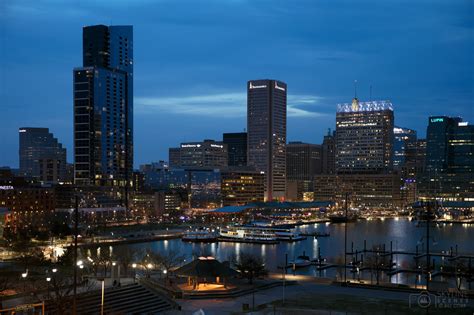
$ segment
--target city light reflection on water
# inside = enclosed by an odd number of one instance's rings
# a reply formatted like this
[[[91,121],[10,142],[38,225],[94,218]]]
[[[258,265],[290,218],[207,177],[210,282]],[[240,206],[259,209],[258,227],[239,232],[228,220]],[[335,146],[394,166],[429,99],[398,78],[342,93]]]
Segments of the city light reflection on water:
[[[330,237],[321,237],[317,239],[311,236],[302,241],[291,243],[282,242],[278,244],[257,244],[222,242],[218,243],[187,243],[177,239],[147,243],[123,245],[141,249],[151,249],[152,251],[165,252],[169,250],[175,250],[180,252],[190,259],[194,255],[201,253],[210,253],[220,260],[224,261],[234,256],[238,258],[241,252],[248,252],[263,258],[268,269],[275,272],[279,271],[278,266],[283,266],[286,253],[289,261],[304,253],[313,259],[317,258],[319,247],[321,256],[331,262],[335,261],[337,257],[342,257],[344,246],[344,224],[312,224],[295,228],[300,232],[309,233],[313,232],[330,233]],[[384,220],[359,221],[348,224],[348,249],[362,250],[364,246],[364,239],[368,250],[375,245],[385,244],[386,250],[390,250],[390,240],[393,250],[408,251],[415,251],[418,242],[421,241],[418,250],[423,251],[426,242],[423,238],[426,232],[426,225],[400,218],[399,220],[388,219]],[[474,225],[467,226],[458,224],[441,225],[431,227],[431,236],[430,249],[435,252],[448,251],[457,245],[459,253],[474,254],[474,242],[471,242]],[[334,269],[319,271],[314,266],[307,268],[299,269],[296,273],[319,276],[334,276]],[[403,255],[396,255],[393,259],[402,268],[411,266],[413,258]],[[409,281],[405,278],[412,276],[398,275],[392,277],[392,281],[401,283]],[[366,272],[360,271],[361,277],[371,277]]]

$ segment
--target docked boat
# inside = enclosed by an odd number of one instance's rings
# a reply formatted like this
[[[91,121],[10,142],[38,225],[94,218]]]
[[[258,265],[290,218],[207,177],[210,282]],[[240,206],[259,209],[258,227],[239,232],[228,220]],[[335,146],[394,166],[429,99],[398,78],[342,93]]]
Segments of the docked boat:
[[[310,266],[312,263],[309,257],[310,256],[302,255],[300,256],[299,256],[293,261],[289,262],[289,267],[294,268],[300,268]]]
[[[207,242],[209,243],[218,241],[218,234],[210,231],[208,230],[196,230],[192,231],[186,231],[182,237],[182,241],[189,242]]]
[[[346,215],[342,213],[337,213],[335,214],[329,215],[328,217],[331,223],[337,223],[354,222],[356,221],[358,217],[356,215],[352,214],[348,214],[346,218]]]
[[[274,233],[277,240],[282,241],[291,242],[298,241],[306,239],[306,237],[296,232],[291,228],[285,225],[280,225],[270,224],[263,222],[254,222],[244,227],[252,227],[265,228],[268,233]]]
[[[222,241],[242,242],[249,243],[278,244],[279,242],[275,233],[270,228],[254,226],[228,226],[230,227],[220,229],[220,235],[219,240]]]

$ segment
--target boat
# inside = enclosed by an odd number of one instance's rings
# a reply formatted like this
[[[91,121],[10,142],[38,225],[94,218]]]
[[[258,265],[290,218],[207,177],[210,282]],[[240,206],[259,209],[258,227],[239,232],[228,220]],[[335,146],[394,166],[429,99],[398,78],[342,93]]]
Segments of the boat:
[[[201,242],[208,243],[217,242],[218,240],[218,234],[210,231],[208,230],[200,229],[198,230],[188,231],[184,233],[184,234],[181,239],[185,242]]]
[[[274,232],[271,231],[271,229],[265,227],[251,226],[229,226],[220,230],[219,236],[219,241],[223,241],[242,242],[248,243],[271,244],[275,244],[279,243],[279,242]]]
[[[350,214],[346,217],[346,215],[341,213],[336,213],[338,214],[333,214],[328,216],[329,219],[331,223],[341,223],[350,222],[354,222],[356,221],[358,217],[356,215]]]
[[[287,228],[281,228],[264,225],[252,224],[254,225],[247,225],[231,226],[221,229],[219,239],[225,241],[234,241],[258,243],[277,243],[280,241],[292,242],[306,239],[307,238]]]
[[[299,241],[307,238],[299,233],[293,231],[290,227],[282,225],[277,225],[259,222],[253,222],[249,225],[245,225],[242,227],[257,227],[265,230],[270,233],[274,233],[277,240],[290,242]]]
[[[290,261],[289,263],[289,267],[294,268],[300,268],[310,266],[312,263],[308,255],[299,255],[294,261]]]

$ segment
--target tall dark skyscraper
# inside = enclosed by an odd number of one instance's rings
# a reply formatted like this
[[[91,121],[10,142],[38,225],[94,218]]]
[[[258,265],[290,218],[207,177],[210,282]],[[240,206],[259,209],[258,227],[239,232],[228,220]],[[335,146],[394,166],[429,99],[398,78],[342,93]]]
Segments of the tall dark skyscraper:
[[[321,170],[323,174],[335,174],[335,157],[336,153],[335,140],[335,132],[328,130],[328,134],[324,138],[322,145],[322,152],[321,156],[322,160],[322,170]]]
[[[394,130],[393,156],[393,165],[394,169],[400,170],[405,164],[409,156],[407,156],[413,152],[409,152],[411,147],[415,144],[417,139],[417,135],[416,131],[408,128],[395,127]]]
[[[291,142],[286,146],[287,160],[287,179],[290,180],[313,181],[315,174],[321,174],[321,145],[299,142]]]
[[[355,97],[351,104],[339,104],[337,109],[336,120],[336,171],[341,174],[360,173],[373,174],[386,173],[392,170],[393,162],[393,140],[394,118],[392,104],[387,101],[381,101],[361,102]]]
[[[75,183],[79,185],[123,186],[131,180],[133,164],[133,26],[113,26],[97,25],[83,28],[83,67],[75,68],[73,72],[74,86],[74,133]]]
[[[452,157],[452,152],[449,151],[449,139],[453,134],[455,129],[462,120],[460,117],[435,116],[429,118],[427,130],[427,140],[426,163],[426,171],[432,173],[444,171],[448,169],[448,165]]]
[[[457,201],[472,202],[474,198],[474,126],[462,121],[460,117],[434,116],[429,118],[427,133],[426,158],[425,172],[420,181],[420,194],[422,198],[441,198],[445,200],[444,205],[447,206],[449,202]]]
[[[19,147],[20,169],[20,174],[23,176],[31,177],[44,182],[54,183],[64,181],[66,177],[66,150],[58,140],[50,133],[48,128],[29,128],[25,127],[19,129]]]
[[[265,200],[284,199],[286,192],[286,148],[287,86],[284,82],[273,80],[252,80],[247,83],[247,121],[248,143],[248,165],[253,167],[258,171],[265,173]]]
[[[239,133],[223,133],[223,143],[227,145],[228,157],[228,166],[239,166],[239,167],[247,165],[247,132],[243,132]]]

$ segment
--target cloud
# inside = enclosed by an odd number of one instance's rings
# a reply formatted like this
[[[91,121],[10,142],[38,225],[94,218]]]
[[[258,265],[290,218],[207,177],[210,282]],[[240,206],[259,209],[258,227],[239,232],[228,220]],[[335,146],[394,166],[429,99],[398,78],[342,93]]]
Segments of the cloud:
[[[247,97],[246,93],[217,93],[219,94],[196,95],[167,97],[137,97],[134,99],[135,105],[135,109],[138,114],[149,114],[159,112],[165,112],[174,114],[229,118],[234,117],[241,117],[246,115],[246,107]],[[287,112],[289,117],[314,117],[326,115],[317,111],[316,109],[323,97],[311,95],[288,95],[288,103]]]

